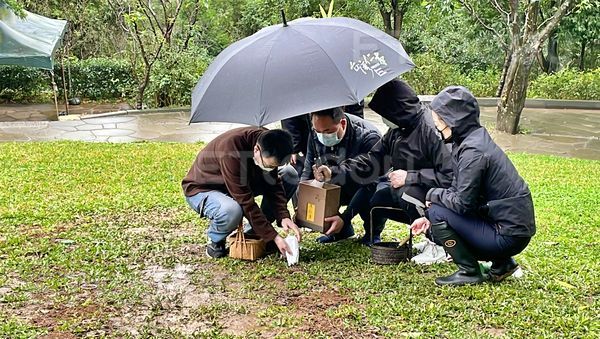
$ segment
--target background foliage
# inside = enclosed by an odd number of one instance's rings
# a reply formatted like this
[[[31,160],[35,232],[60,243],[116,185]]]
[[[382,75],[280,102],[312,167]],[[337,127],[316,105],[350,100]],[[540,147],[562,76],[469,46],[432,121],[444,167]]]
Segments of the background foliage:
[[[320,17],[319,4],[328,9],[329,0],[161,0],[170,3],[182,2],[182,10],[169,45],[161,52],[150,73],[150,80],[143,99],[146,106],[155,107],[189,104],[189,93],[212,59],[229,44],[253,33],[266,26],[281,23],[280,8],[285,8],[287,21],[306,16]],[[478,96],[493,96],[497,88],[504,57],[501,42],[490,32],[474,22],[472,16],[452,1],[431,2],[425,1],[409,1],[410,5],[404,17],[399,39],[418,67],[404,76],[420,94],[435,94],[447,85],[460,84],[467,86]],[[66,38],[71,69],[73,94],[91,100],[120,100],[133,101],[137,90],[136,79],[143,78],[143,65],[126,22],[133,17],[123,9],[136,5],[134,0],[96,0],[74,1],[50,0],[0,0],[16,8],[21,8],[46,16],[69,20],[71,33]],[[531,77],[529,97],[539,97],[569,99],[597,99],[600,95],[598,89],[600,30],[600,0],[585,0],[564,21],[557,30],[559,61],[560,65],[558,74],[549,75],[536,66]],[[47,100],[50,96],[49,76],[37,70],[26,70],[14,67],[0,67],[0,100],[14,102]],[[339,0],[334,2],[333,15],[357,18],[383,29],[383,23],[379,5],[388,10],[392,1],[360,0]],[[482,12],[492,23],[502,19],[494,12]],[[158,6],[159,0],[150,1]]]

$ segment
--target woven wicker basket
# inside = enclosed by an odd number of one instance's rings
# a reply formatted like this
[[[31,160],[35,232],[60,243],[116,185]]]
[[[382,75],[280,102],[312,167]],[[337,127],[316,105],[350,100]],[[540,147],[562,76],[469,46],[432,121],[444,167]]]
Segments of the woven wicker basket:
[[[230,247],[229,256],[233,258],[245,260],[254,261],[264,256],[265,252],[265,242],[258,237],[253,235],[244,235],[243,226],[241,223],[238,227],[237,232],[229,237]]]
[[[408,238],[401,242],[382,242],[372,245],[372,259],[374,263],[383,265],[392,264],[396,264],[402,262],[406,262],[410,260],[412,256],[412,245],[409,244]]]

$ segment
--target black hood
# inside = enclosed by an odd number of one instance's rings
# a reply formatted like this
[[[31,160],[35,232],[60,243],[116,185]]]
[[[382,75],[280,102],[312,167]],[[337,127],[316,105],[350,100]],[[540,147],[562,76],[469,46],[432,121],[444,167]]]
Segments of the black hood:
[[[452,130],[452,138],[459,143],[474,130],[481,127],[479,118],[480,112],[477,101],[470,91],[466,88],[461,86],[449,86],[443,90],[432,100],[431,105],[432,110],[440,116],[443,120]]]
[[[423,113],[420,101],[414,90],[406,82],[395,79],[378,88],[369,104],[369,107],[384,118],[399,126],[399,128],[405,135],[410,134],[418,124]]]

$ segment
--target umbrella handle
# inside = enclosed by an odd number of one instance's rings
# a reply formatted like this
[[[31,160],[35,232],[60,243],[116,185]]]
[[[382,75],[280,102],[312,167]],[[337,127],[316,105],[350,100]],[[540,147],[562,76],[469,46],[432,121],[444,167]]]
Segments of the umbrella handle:
[[[287,27],[288,26],[285,15],[284,9],[281,9],[282,20],[283,22],[283,27]]]

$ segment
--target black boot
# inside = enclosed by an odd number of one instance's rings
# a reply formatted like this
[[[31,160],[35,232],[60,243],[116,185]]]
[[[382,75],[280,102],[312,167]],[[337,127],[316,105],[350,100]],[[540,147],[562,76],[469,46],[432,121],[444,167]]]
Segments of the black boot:
[[[434,238],[441,243],[446,252],[452,257],[454,262],[458,267],[458,271],[449,276],[438,278],[434,281],[438,285],[447,285],[456,286],[470,284],[479,284],[486,280],[482,274],[478,262],[464,242],[453,229],[449,227],[445,222],[431,224],[432,233]]]
[[[505,259],[501,260],[493,261],[489,274],[491,281],[495,282],[499,282],[512,275],[519,267],[516,261],[512,257]]]

